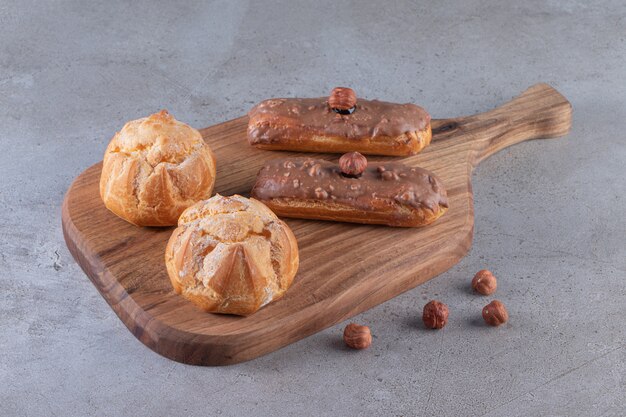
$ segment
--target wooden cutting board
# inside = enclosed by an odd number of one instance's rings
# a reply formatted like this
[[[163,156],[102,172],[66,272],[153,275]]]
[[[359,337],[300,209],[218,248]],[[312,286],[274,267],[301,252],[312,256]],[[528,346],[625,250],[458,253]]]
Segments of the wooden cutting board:
[[[398,295],[444,272],[460,260],[470,249],[473,233],[473,202],[471,175],[473,168],[486,157],[506,147],[528,139],[557,137],[568,133],[571,123],[571,105],[563,96],[546,84],[537,84],[511,101],[492,111],[473,116],[433,121],[433,143],[417,156],[401,158],[404,163],[429,169],[440,177],[448,190],[450,208],[446,214],[432,225],[417,230],[327,222],[285,219],[297,237],[300,250],[300,268],[292,286],[282,299],[265,307],[249,317],[241,317],[204,313],[172,291],[164,263],[164,249],[173,228],[140,228],[125,222],[108,211],[100,199],[98,186],[102,163],[97,163],[78,176],[67,192],[62,208],[62,224],[67,245],[74,257],[115,312],[134,335],[147,346],[162,355],[180,362],[199,365],[224,365],[248,360],[273,351],[351,317]],[[201,130],[202,135],[215,152],[218,164],[216,191],[223,195],[240,194],[248,196],[257,172],[265,161],[287,154],[251,148],[246,141],[247,116]],[[335,161],[338,155],[318,155]],[[370,157],[370,161],[391,159],[383,157]]]

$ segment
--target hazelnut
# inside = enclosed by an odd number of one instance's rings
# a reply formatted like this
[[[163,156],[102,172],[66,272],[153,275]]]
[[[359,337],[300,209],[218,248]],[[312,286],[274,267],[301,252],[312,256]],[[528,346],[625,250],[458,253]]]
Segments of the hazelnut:
[[[317,187],[314,191],[316,198],[320,199],[324,199],[328,198],[328,192],[321,188],[322,187]]]
[[[339,162],[339,166],[343,174],[347,176],[353,177],[357,177],[361,175],[365,170],[367,166],[367,161],[366,157],[361,154],[357,152],[351,152],[345,154],[340,157]]]
[[[496,291],[497,287],[497,282],[496,278],[490,271],[486,270],[482,270],[477,272],[473,279],[471,283],[473,290],[483,295],[491,295]]]
[[[437,329],[441,329],[447,324],[449,312],[447,305],[439,301],[433,300],[424,306],[422,319],[424,324],[427,328]]]
[[[494,300],[483,308],[482,313],[483,318],[486,323],[491,326],[498,326],[508,321],[508,313],[503,303],[497,300]]]
[[[353,323],[349,323],[346,327],[344,331],[343,337],[345,344],[351,348],[356,349],[364,349],[368,348],[371,344],[372,340],[371,333],[369,327],[360,325]]]
[[[330,95],[328,101],[330,108],[334,110],[338,110],[339,112],[348,111],[355,107],[356,103],[356,94],[352,89],[344,87],[337,87],[332,90]]]
[[[399,177],[397,173],[393,171],[383,171],[381,175],[381,176],[384,181],[390,181],[397,180],[400,178]]]
[[[415,198],[415,194],[414,192],[406,191],[399,196],[400,200],[405,201],[407,202],[412,200]]]
[[[308,170],[308,175],[311,176],[315,176],[320,174],[321,169],[321,165],[319,164],[313,164]]]

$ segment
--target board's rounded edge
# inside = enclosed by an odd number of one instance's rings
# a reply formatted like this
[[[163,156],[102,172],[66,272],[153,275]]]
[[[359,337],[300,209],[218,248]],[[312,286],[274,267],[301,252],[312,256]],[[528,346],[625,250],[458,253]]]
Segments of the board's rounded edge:
[[[61,224],[64,238],[69,251],[100,293],[123,323],[139,341],[156,353],[169,359],[185,364],[210,366],[227,365],[247,361],[265,353],[263,351],[255,355],[238,354],[228,347],[236,345],[234,338],[228,335],[222,336],[197,334],[188,332],[172,327],[153,317],[140,307],[121,285],[95,257],[90,257],[86,254],[85,243],[80,232],[72,220],[71,198],[82,176],[100,164],[95,164],[84,171],[75,178],[64,197],[61,212]]]

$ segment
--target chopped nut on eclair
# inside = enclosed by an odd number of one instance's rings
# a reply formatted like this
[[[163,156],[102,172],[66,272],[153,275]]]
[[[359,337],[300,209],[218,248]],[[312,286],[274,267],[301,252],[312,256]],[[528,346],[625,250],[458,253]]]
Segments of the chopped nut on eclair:
[[[265,203],[279,216],[327,220],[406,227],[422,226],[433,222],[445,212],[448,207],[447,195],[442,183],[434,174],[422,168],[409,166],[395,162],[368,164],[364,156],[357,153],[350,153],[341,157],[338,164],[324,160],[304,157],[271,160],[259,172],[251,196]]]

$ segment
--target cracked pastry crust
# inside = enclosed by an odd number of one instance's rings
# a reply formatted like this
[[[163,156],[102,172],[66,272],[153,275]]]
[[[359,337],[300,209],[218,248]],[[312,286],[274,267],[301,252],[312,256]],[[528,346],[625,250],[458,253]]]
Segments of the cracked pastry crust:
[[[253,313],[265,305],[283,296],[295,277],[299,264],[297,241],[290,228],[267,207],[259,201],[236,195],[227,198],[218,194],[207,200],[200,201],[183,212],[166,248],[165,260],[169,277],[176,293],[182,295],[207,312],[232,314],[245,316]]]
[[[180,214],[188,207],[200,200],[208,198],[212,195],[216,172],[215,158],[209,146],[205,143],[197,130],[177,120],[166,111],[161,111],[148,117],[128,122],[112,139],[105,152],[100,182],[100,195],[106,207],[115,214],[133,224],[140,226],[168,226],[175,225]]]

